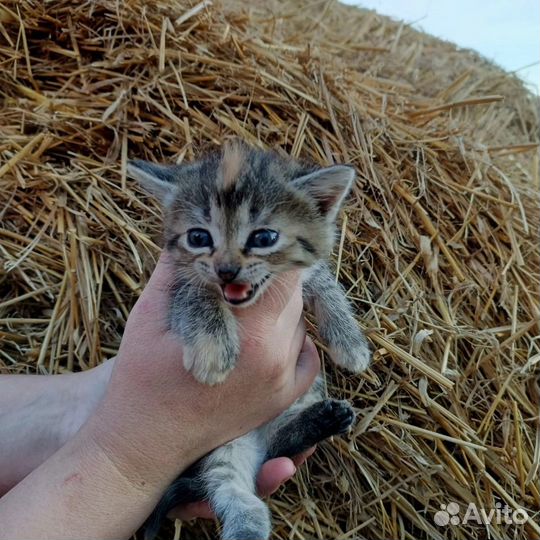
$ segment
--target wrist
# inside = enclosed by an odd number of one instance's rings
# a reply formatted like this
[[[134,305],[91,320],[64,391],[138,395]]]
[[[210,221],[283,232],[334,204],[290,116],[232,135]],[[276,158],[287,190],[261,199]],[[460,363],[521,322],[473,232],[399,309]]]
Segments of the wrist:
[[[114,358],[104,362],[96,367],[86,371],[62,376],[70,378],[68,392],[67,401],[72,403],[70,406],[65,407],[64,415],[61,422],[62,436],[64,443],[71,439],[89,419],[93,415],[104,396],[110,379],[115,360]]]
[[[109,451],[91,418],[67,443],[4,496],[0,505],[0,536],[8,538],[36,538],[44,536],[61,539],[79,538],[102,539],[129,538],[139,528],[155,506],[166,486],[153,481],[147,481],[148,475],[139,469],[128,467]],[[32,516],[32,520],[21,520],[21,510],[23,506]]]
[[[156,444],[149,444],[145,441],[146,433],[142,431],[131,431],[127,433],[121,421],[112,423],[104,418],[99,410],[78,433],[84,438],[92,442],[92,447],[96,449],[95,454],[105,461],[109,463],[116,473],[132,488],[140,492],[161,494],[169,484],[180,474],[189,467],[194,460],[189,451],[183,452],[173,451]]]
[[[141,489],[145,486],[150,487],[160,484],[170,468],[160,458],[161,454],[170,457],[171,452],[160,452],[145,440],[150,431],[144,427],[148,424],[155,424],[154,419],[144,418],[123,410],[121,400],[115,400],[113,395],[104,399],[113,371],[116,357],[80,374],[75,391],[77,396],[76,404],[66,419],[66,430],[69,434],[69,439],[79,434],[96,448],[98,453],[107,461],[136,489]],[[174,470],[184,466],[179,459],[174,459]]]
[[[161,362],[157,357],[152,364],[145,359],[139,361],[140,353],[121,346],[115,361],[106,394],[95,411],[90,421],[100,444],[113,460],[125,460],[129,469],[147,469],[158,482],[165,478],[170,482],[184,469],[217,446],[234,437],[228,437],[220,431],[228,431],[217,424],[214,412],[220,410],[221,394],[219,388],[214,390],[212,398],[200,399],[200,392],[209,392],[204,386],[200,389],[182,367],[181,349],[174,341],[174,351],[161,353],[162,358],[178,353],[179,358],[172,362]],[[125,467],[121,462],[118,467]]]

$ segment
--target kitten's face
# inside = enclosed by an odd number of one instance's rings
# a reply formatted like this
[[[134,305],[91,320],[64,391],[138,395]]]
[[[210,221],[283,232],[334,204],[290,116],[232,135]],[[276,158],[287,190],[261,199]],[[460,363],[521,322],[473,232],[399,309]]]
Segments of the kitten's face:
[[[212,193],[207,207],[175,212],[172,208],[167,217],[167,247],[177,261],[183,275],[207,286],[219,289],[225,301],[232,305],[245,306],[253,303],[277,275],[292,269],[309,267],[317,260],[325,256],[332,233],[305,202],[284,188],[274,192],[272,198],[253,197],[248,189]],[[185,207],[185,199],[179,204]]]
[[[180,280],[210,289],[223,297],[224,301],[233,306],[246,306],[255,302],[277,276],[289,270],[309,267],[329,254],[334,238],[334,222],[339,205],[349,190],[354,174],[351,168],[340,166],[316,170],[262,151],[250,149],[242,145],[227,146],[223,151],[191,165],[166,168],[135,161],[129,171],[163,199],[165,210],[165,230],[166,246],[176,263]]]

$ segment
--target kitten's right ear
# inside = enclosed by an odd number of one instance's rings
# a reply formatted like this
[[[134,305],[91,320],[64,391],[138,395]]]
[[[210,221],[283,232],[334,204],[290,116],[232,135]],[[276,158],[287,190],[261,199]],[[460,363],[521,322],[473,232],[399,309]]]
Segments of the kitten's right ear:
[[[127,166],[127,172],[129,176],[139,181],[140,183],[147,191],[155,196],[164,204],[170,199],[175,190],[175,185],[178,181],[180,165],[161,165],[141,160],[129,160]]]

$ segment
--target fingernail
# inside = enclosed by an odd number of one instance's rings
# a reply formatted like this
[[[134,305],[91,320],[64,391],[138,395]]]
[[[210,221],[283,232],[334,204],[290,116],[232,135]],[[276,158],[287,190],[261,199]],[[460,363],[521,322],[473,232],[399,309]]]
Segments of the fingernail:
[[[295,465],[291,462],[290,465],[290,471],[286,476],[285,482],[286,481],[287,481],[293,477],[296,473],[297,469]]]

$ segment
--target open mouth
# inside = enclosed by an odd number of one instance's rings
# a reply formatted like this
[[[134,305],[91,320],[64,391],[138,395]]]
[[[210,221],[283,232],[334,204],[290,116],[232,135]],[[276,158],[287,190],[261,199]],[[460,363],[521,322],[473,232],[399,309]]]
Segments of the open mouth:
[[[254,285],[247,283],[227,283],[221,285],[222,292],[224,297],[227,302],[233,305],[240,305],[247,302],[252,299],[259,287],[259,283]]]
[[[224,298],[229,304],[237,306],[248,302],[253,299],[259,289],[268,279],[271,275],[266,275],[261,282],[255,284],[247,283],[227,283],[221,284],[221,287]]]

